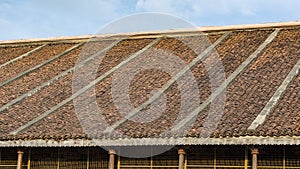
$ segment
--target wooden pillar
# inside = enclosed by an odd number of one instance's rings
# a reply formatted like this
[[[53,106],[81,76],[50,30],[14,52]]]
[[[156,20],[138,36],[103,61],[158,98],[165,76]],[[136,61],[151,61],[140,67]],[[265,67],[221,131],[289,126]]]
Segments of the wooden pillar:
[[[29,148],[28,155],[27,168],[28,169],[30,169],[31,163],[31,148]]]
[[[87,148],[87,164],[86,168],[89,169],[90,155],[90,148]]]
[[[179,167],[177,168],[181,169],[184,169],[184,159],[185,151],[183,149],[179,149],[178,151],[179,157]]]
[[[252,169],[257,169],[257,156],[259,153],[258,149],[257,148],[253,148],[251,151],[252,157]]]
[[[114,161],[115,154],[116,154],[114,150],[109,150],[109,162],[108,166],[109,164],[108,169],[114,169],[114,165],[115,159]]]
[[[246,145],[245,147],[245,151],[244,164],[244,169],[248,169],[248,149]]]
[[[17,169],[22,169],[23,157],[24,152],[20,150],[19,149],[17,153],[18,153]]]

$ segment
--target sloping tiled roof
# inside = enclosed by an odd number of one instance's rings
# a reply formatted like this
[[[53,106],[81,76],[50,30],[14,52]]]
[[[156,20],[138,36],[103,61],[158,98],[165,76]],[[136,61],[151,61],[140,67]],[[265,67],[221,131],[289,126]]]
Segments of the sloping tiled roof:
[[[203,28],[199,30],[187,31],[150,33],[91,37],[93,36],[67,38],[13,41],[0,41],[0,145],[17,145],[24,141],[30,142],[34,141],[53,140],[54,142],[76,140],[91,140],[90,135],[82,125],[82,118],[78,117],[78,111],[89,111],[88,107],[77,110],[74,105],[76,97],[83,97],[95,94],[98,107],[109,127],[96,129],[100,134],[95,138],[99,141],[104,140],[106,146],[110,141],[123,142],[119,140],[124,138],[123,143],[127,145],[130,140],[143,140],[138,144],[159,144],[155,139],[167,139],[172,140],[174,136],[165,136],[166,131],[174,129],[185,130],[183,137],[191,141],[184,140],[185,144],[197,144],[197,138],[202,138],[207,126],[214,129],[208,133],[209,142],[239,144],[252,139],[252,144],[258,139],[262,140],[257,144],[280,138],[293,141],[300,136],[300,77],[299,73],[300,63],[300,22],[245,26]],[[162,91],[167,100],[163,113],[158,118],[142,123],[126,119],[114,104],[112,93],[113,78],[112,74],[130,62],[140,58],[148,49],[158,49],[178,56],[189,68],[198,86],[199,104],[190,110],[178,123],[174,124],[180,111],[182,91],[178,89],[180,84],[169,74],[159,69],[150,69],[137,73],[131,81],[129,95],[131,103],[137,110],[133,117],[145,111],[155,104],[155,91]],[[75,71],[82,66],[92,66],[99,56],[103,57],[95,75],[96,84],[74,97],[74,83],[86,75],[74,77]],[[216,51],[224,69],[224,80],[214,89],[211,83],[211,76],[220,73],[221,68],[212,70],[206,64],[213,56],[212,49]],[[225,92],[226,97],[224,107],[216,110],[221,111],[210,114],[210,106]],[[85,120],[91,123],[102,123],[87,112]],[[84,63],[80,66],[77,62],[83,50],[85,50]],[[212,124],[206,124],[208,116],[216,121]],[[211,43],[203,43],[203,37],[208,38]],[[198,47],[193,49],[184,42]],[[149,105],[139,106],[148,101]],[[161,144],[168,144],[165,140]],[[89,48],[85,48],[89,42]],[[151,143],[147,139],[153,139]]]

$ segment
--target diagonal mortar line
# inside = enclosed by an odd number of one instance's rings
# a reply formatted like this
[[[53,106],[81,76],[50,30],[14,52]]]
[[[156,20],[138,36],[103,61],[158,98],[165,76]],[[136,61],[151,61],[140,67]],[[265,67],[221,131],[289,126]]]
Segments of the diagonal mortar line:
[[[13,63],[14,62],[18,61],[24,58],[25,57],[29,56],[31,53],[35,52],[48,45],[50,43],[45,43],[47,44],[44,44],[35,48],[30,51],[15,58],[1,65],[0,64],[0,68],[1,68]]]
[[[99,77],[94,80],[86,86],[82,88],[75,93],[71,96],[50,109],[27,123],[25,125],[21,126],[17,129],[11,132],[10,133],[10,134],[15,135],[24,130],[25,130],[31,126],[36,123],[53,113],[60,108],[74,99],[85,92],[86,91],[110,75],[118,69],[125,65],[132,60],[136,58],[141,54],[156,44],[160,41],[161,41],[162,37],[158,38],[157,38],[154,40],[149,44],[142,49],[132,55],[127,59],[123,61],[118,65],[114,67]]]
[[[283,94],[286,90],[289,85],[298,74],[299,73],[300,65],[300,60],[298,60],[298,61],[294,66],[285,79],[280,86],[279,86],[274,94],[257,117],[255,119],[252,123],[248,128],[247,130],[250,131],[252,131],[256,129],[259,125],[263,124],[266,119],[266,118],[271,112],[277,104],[279,100]]]
[[[183,75],[189,70],[197,63],[201,60],[205,59],[212,50],[228,36],[231,32],[227,32],[222,36],[214,43],[207,48],[201,53],[191,62],[181,70],[165,84],[164,84],[162,88],[160,89],[148,100],[135,109],[123,118],[105,129],[104,133],[110,133],[114,131],[117,128],[124,123],[129,119],[133,117],[138,114],[141,110],[145,108],[152,103],[157,99],[173,84]]]
[[[14,77],[0,84],[0,88],[1,87],[12,82],[13,81],[18,79],[28,74],[45,65],[51,62],[56,60],[62,56],[81,46],[86,42],[82,42],[82,43],[77,44],[66,50],[59,54],[55,56],[50,59],[49,59],[42,63],[21,73]]]
[[[182,120],[171,129],[171,131],[177,131],[184,127],[187,124],[193,119],[197,117],[199,113],[203,111],[207,106],[221,94],[227,87],[232,82],[253,62],[258,56],[267,46],[269,44],[270,44],[277,35],[280,30],[281,29],[275,29],[275,31],[271,33],[267,39],[247,58],[228,78],[211,94],[201,105],[192,112],[185,118]]]
[[[78,68],[82,67],[83,65],[93,60],[99,56],[100,55],[108,51],[109,50],[121,41],[123,40],[121,39],[120,39],[102,50],[90,56],[85,60],[77,64],[73,67],[65,71],[54,77],[50,80],[33,89],[4,105],[0,108],[0,113],[3,111],[16,104],[28,97],[29,97],[35,93],[52,84],[61,78],[73,72]]]

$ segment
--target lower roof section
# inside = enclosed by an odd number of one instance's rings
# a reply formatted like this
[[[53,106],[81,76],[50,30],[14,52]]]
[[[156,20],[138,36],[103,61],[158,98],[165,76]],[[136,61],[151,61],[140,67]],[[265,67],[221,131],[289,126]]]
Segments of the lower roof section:
[[[102,146],[106,147],[117,146],[146,146],[169,145],[205,145],[300,145],[300,137],[291,137],[287,136],[277,137],[266,137],[248,136],[243,137],[231,138],[194,138],[190,137],[180,138],[128,138],[112,140],[113,139],[73,139],[57,141],[58,140],[44,140],[40,139],[34,140],[18,140],[0,141],[0,147],[85,147]]]

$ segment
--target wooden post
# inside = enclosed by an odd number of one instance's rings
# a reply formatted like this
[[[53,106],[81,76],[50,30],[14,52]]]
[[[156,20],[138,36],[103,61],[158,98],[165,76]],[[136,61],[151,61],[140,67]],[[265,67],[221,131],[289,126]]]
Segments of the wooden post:
[[[184,169],[187,169],[187,155],[185,155],[185,156]]]
[[[153,156],[151,154],[150,163],[150,169],[153,169]]]
[[[1,166],[2,154],[2,149],[0,147],[0,164]]]
[[[248,149],[246,145],[245,150],[245,154],[244,165],[244,169],[248,169]]]
[[[27,165],[27,169],[30,169],[31,161],[31,147],[28,152],[28,158]]]
[[[57,155],[57,169],[61,168],[60,167],[60,148],[58,148]]]
[[[19,149],[17,153],[18,153],[17,169],[22,169],[23,157],[24,152],[20,150]]]
[[[258,149],[257,148],[253,148],[251,152],[252,156],[252,169],[257,169],[257,156],[259,153]]]
[[[114,169],[114,162],[115,162],[114,158],[115,154],[116,154],[114,150],[109,150],[109,164],[108,169]]]
[[[178,151],[179,157],[179,169],[184,169],[184,159],[185,151],[183,149],[179,149]]]
[[[89,169],[89,165],[90,157],[90,148],[87,148],[87,167],[85,168]]]
[[[120,160],[121,162],[120,156],[118,156],[117,169],[120,169]]]
[[[286,167],[286,151],[284,146],[283,148],[283,169],[287,168]]]
[[[214,147],[214,154],[213,167],[214,169],[218,168],[216,167],[217,163],[217,156],[216,152],[217,154],[217,149],[215,145]]]

